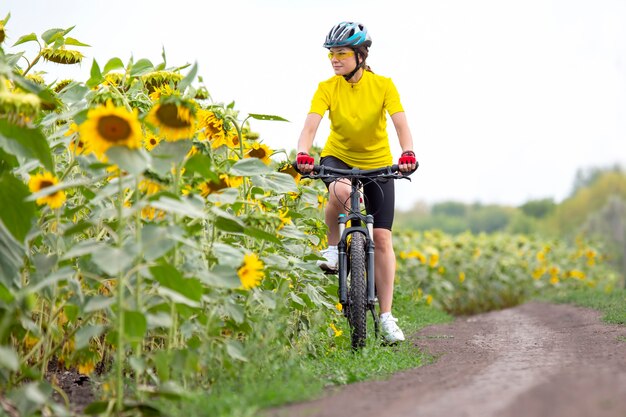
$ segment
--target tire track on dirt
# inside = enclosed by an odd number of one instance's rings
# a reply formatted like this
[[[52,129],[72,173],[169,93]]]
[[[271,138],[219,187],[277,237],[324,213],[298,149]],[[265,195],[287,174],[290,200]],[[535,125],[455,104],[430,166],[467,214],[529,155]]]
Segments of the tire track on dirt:
[[[314,401],[267,410],[266,416],[279,417],[291,416],[324,417],[355,415],[362,417],[383,415],[387,416],[506,417],[536,416],[567,417],[587,416],[626,417],[626,341],[626,327],[607,325],[600,322],[598,313],[592,310],[565,305],[532,302],[514,308],[457,319],[453,323],[428,327],[414,336],[415,343],[438,358],[433,364],[399,373],[386,380],[359,383],[329,390],[324,397]]]

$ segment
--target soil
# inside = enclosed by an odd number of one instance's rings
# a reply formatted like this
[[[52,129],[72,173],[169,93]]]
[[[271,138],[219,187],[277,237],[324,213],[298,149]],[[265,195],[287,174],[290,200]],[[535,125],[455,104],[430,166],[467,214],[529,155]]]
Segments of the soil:
[[[519,417],[523,416],[554,417],[626,417],[626,326],[602,324],[599,312],[578,307],[536,302],[531,302],[514,308],[456,319],[453,323],[428,327],[409,339],[436,358],[431,364],[399,373],[387,379],[353,384],[328,390],[323,397],[309,402],[294,404],[265,411],[265,417],[343,417],[347,415],[385,417],[441,416],[450,417]]]
[[[457,417],[544,417],[626,417],[626,326],[602,324],[599,312],[578,307],[536,302],[532,302],[513,308],[467,317],[462,317],[449,324],[429,326],[408,339],[435,358],[431,364],[398,373],[387,379],[359,383],[328,389],[321,398],[308,402],[294,404],[263,411],[264,417],[344,417],[349,414],[364,417],[423,417],[434,416]],[[74,411],[78,412],[95,399],[93,393],[94,383],[89,378],[74,371],[62,371],[53,374],[57,384],[65,391]],[[16,411],[0,397],[0,415],[17,416]]]

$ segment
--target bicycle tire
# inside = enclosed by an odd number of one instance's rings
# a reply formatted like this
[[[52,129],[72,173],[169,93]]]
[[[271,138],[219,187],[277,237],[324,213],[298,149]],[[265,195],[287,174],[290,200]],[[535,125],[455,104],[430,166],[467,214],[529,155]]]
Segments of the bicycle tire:
[[[348,252],[349,260],[348,300],[349,310],[348,319],[351,331],[351,341],[353,349],[358,349],[365,346],[367,331],[367,299],[366,292],[367,272],[365,243],[365,238],[363,234],[358,232],[351,235],[351,240]]]

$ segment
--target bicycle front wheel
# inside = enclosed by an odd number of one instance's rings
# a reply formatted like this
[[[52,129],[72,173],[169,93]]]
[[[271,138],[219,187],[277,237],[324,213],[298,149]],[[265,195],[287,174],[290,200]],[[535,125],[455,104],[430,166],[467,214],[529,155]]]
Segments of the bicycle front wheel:
[[[349,273],[348,282],[348,307],[349,305],[348,319],[351,331],[351,340],[353,349],[358,349],[364,346],[367,332],[366,325],[367,299],[366,294],[367,270],[366,263],[365,236],[361,233],[352,233],[350,244],[348,250]]]

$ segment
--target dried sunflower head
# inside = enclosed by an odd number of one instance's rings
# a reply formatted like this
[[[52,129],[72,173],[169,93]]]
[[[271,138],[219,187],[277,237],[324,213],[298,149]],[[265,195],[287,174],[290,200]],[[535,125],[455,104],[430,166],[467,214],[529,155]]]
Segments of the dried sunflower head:
[[[76,64],[81,62],[84,56],[79,51],[73,50],[69,50],[62,47],[56,49],[48,47],[42,50],[42,55],[45,60],[61,64]]]
[[[154,92],[157,88],[172,84],[176,89],[178,82],[182,80],[183,76],[178,73],[170,71],[154,71],[141,76],[142,80],[149,93]]]

